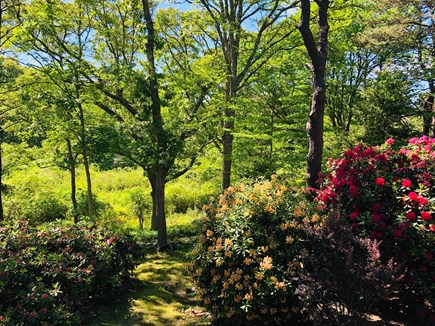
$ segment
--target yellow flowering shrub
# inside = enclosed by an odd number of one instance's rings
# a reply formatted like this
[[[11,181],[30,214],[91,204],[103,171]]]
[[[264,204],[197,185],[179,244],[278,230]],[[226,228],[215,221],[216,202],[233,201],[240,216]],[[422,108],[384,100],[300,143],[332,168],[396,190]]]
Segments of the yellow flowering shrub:
[[[193,254],[194,258],[190,270],[195,282],[196,294],[211,314],[215,325],[237,325],[249,323],[260,324],[282,324],[296,318],[301,309],[298,298],[294,295],[295,289],[293,284],[295,266],[300,265],[296,258],[299,254],[301,225],[318,225],[321,221],[318,215],[309,213],[312,208],[305,203],[305,196],[273,177],[272,180],[248,185],[240,185],[235,188],[231,187],[223,194],[204,207],[203,228],[199,243]]]

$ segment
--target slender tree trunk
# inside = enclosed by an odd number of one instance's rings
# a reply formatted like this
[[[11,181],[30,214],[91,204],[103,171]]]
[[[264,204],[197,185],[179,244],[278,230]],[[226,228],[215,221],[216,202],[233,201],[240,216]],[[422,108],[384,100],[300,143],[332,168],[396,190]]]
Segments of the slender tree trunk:
[[[87,188],[87,192],[88,212],[89,216],[93,216],[95,215],[93,194],[92,189],[92,183],[90,169],[88,150],[87,143],[86,127],[85,122],[84,112],[82,104],[80,102],[80,87],[78,83],[75,86],[76,93],[76,97],[78,101],[77,106],[79,115],[80,127],[80,138],[82,154],[86,177]]]
[[[430,134],[434,117],[433,118],[434,113],[434,109],[435,103],[434,104],[435,90],[435,81],[433,80],[428,80],[429,88],[430,93],[426,99],[423,104],[423,134],[429,136]]]
[[[76,162],[72,149],[71,141],[68,139],[66,140],[68,149],[69,171],[70,171],[71,193],[71,200],[73,208],[73,212],[74,222],[76,225],[78,222],[77,209],[76,188]]]
[[[166,174],[165,167],[159,166],[156,172],[156,186],[155,190],[156,204],[156,219],[155,221],[158,232],[158,237],[157,242],[159,250],[165,250],[168,245],[167,234],[166,220],[165,213],[165,194]]]
[[[319,186],[317,182],[321,170],[323,154],[323,127],[324,113],[326,98],[326,91],[325,74],[328,40],[328,33],[329,29],[328,22],[328,14],[329,0],[316,0],[318,7],[318,41],[316,42],[311,30],[310,26],[311,4],[310,0],[301,0],[301,19],[298,28],[303,38],[305,47],[311,60],[312,84],[313,93],[310,113],[306,128],[308,136],[307,172],[306,181],[307,187],[316,188]]]
[[[232,107],[236,94],[238,88],[236,75],[237,67],[237,59],[232,53],[231,55],[233,62],[228,68],[226,86],[226,106],[223,111],[223,134],[222,138],[223,148],[222,182],[221,185],[222,191],[228,188],[231,185],[232,161],[234,134],[233,136],[234,129],[235,111]]]

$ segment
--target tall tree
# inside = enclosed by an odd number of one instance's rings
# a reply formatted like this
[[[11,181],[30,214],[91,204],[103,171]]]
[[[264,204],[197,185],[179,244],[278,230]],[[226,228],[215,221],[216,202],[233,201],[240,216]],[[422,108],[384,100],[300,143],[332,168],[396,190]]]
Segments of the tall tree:
[[[253,74],[275,53],[280,50],[280,44],[292,32],[292,28],[288,25],[289,21],[284,19],[291,8],[296,7],[296,1],[264,0],[245,1],[241,0],[228,1],[220,0],[199,0],[200,5],[204,8],[212,19],[217,36],[214,40],[221,48],[225,66],[225,86],[224,90],[225,100],[222,110],[222,125],[223,129],[221,142],[222,146],[223,161],[221,186],[223,190],[230,186],[233,155],[234,130],[236,115],[235,101],[238,92],[248,81]]]
[[[303,38],[304,44],[310,58],[311,62],[310,68],[312,76],[312,86],[313,92],[312,96],[311,109],[306,127],[308,136],[307,174],[306,181],[307,187],[315,188],[319,186],[317,182],[321,170],[323,154],[323,138],[324,112],[326,100],[326,93],[325,72],[327,59],[328,39],[329,26],[328,23],[328,16],[329,0],[314,0],[318,7],[317,25],[318,29],[317,43],[310,26],[311,16],[311,0],[301,0],[301,12],[300,21],[298,28]]]

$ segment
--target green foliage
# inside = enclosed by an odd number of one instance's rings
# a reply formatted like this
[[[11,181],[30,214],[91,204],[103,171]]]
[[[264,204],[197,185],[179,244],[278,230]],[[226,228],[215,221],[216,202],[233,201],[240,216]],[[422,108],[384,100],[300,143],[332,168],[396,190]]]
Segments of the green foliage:
[[[90,230],[83,226],[61,227],[50,225],[33,227],[21,220],[17,225],[2,227],[0,231],[0,295],[2,299],[0,303],[0,315],[2,324],[11,325],[23,324],[28,325],[53,324],[59,325],[79,323],[77,311],[85,309],[97,299],[110,299],[131,273],[140,255],[140,248],[134,244],[133,239],[126,235],[112,234],[96,229]]]

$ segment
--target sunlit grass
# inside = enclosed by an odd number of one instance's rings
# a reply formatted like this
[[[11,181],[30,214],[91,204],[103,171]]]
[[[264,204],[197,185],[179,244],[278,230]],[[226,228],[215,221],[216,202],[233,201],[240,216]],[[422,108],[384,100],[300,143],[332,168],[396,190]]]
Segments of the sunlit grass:
[[[118,325],[206,325],[210,323],[202,307],[198,307],[194,299],[191,280],[187,275],[185,265],[188,260],[186,256],[186,251],[173,251],[169,253],[155,253],[147,255],[144,263],[138,266],[134,273],[134,281],[129,291],[124,293],[114,304],[100,305],[95,313],[95,317],[90,319],[89,324],[94,326],[101,325],[113,326]]]

